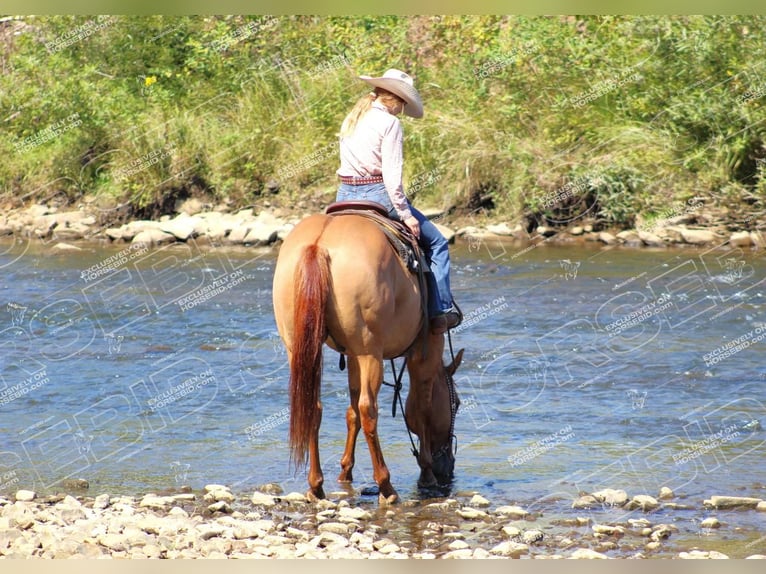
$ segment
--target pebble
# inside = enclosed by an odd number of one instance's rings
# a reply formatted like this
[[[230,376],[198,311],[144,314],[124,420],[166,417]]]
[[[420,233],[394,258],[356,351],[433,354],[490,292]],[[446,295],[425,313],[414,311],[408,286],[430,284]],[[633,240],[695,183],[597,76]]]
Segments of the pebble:
[[[313,504],[297,508],[286,499],[258,491],[253,495],[258,503],[243,501],[241,511],[232,512],[226,497],[211,504],[187,491],[181,498],[150,493],[140,497],[97,495],[95,499],[59,494],[23,501],[5,501],[0,507],[0,557],[87,558],[328,558],[552,558],[652,557],[650,552],[660,550],[678,552],[684,549],[680,542],[665,546],[665,540],[680,528],[672,524],[653,524],[645,518],[631,518],[621,524],[595,523],[588,517],[547,519],[545,530],[520,528],[512,522],[530,516],[521,506],[499,507],[490,514],[474,507],[484,503],[470,493],[458,496],[471,497],[471,505],[462,507],[452,499],[442,506],[419,505],[416,500],[405,501],[396,511],[374,512],[368,503]],[[719,558],[727,556],[714,550],[686,550],[686,556],[694,558]],[[232,494],[224,485],[206,485],[205,495]],[[716,528],[722,525],[713,515],[698,523],[703,528]],[[621,491],[598,491],[602,504]],[[306,499],[292,492],[289,496],[296,504]],[[424,519],[421,512],[426,507],[431,513]],[[684,527],[684,534],[696,535],[694,531]]]
[[[465,519],[472,520],[489,517],[487,513],[470,507],[465,507],[460,509],[456,512],[459,516]]]
[[[486,507],[490,506],[490,501],[479,494],[475,494],[469,501],[469,505],[473,507]]]
[[[720,528],[721,524],[719,520],[715,517],[709,517],[701,521],[700,526],[701,528],[716,529]]]
[[[520,519],[526,518],[529,514],[529,512],[519,506],[501,506],[496,508],[494,512],[499,515],[509,518]]]
[[[528,554],[529,550],[528,545],[511,541],[504,541],[491,548],[489,552],[493,554],[507,557],[518,558],[522,555]]]
[[[673,490],[668,487],[664,486],[660,488],[660,489],[658,497],[660,500],[666,500],[671,499],[675,497]]]
[[[25,502],[34,500],[37,496],[36,492],[29,490],[18,490],[15,495],[15,500]]]
[[[535,529],[531,529],[533,530],[528,530],[522,533],[522,541],[526,544],[530,545],[540,542],[544,539],[544,534],[541,530]]]
[[[660,504],[654,497],[647,495],[636,495],[627,503],[627,507],[629,510],[638,509],[649,511],[659,508]]]
[[[571,559],[608,559],[609,557],[605,554],[596,551],[591,549],[581,548],[574,551],[571,555]]]

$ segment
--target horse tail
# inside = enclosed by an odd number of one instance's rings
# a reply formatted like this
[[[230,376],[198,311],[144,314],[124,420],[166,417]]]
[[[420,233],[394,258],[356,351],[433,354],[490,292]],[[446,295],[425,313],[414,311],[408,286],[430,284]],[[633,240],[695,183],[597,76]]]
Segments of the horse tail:
[[[322,347],[327,336],[325,312],[330,280],[329,254],[315,243],[306,247],[295,270],[295,295],[293,325],[294,331],[290,370],[290,428],[289,437],[292,459],[296,466],[305,466],[307,458],[309,440],[315,427],[321,422],[321,412],[319,407],[322,366]]]

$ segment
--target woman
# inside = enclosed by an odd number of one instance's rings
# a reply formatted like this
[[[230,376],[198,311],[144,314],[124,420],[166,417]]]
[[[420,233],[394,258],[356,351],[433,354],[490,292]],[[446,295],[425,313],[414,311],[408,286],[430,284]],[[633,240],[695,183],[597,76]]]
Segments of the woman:
[[[454,304],[449,279],[450,261],[447,242],[435,225],[420,212],[412,207],[404,194],[402,182],[403,147],[403,133],[400,120],[396,116],[401,112],[413,118],[423,117],[422,101],[410,75],[395,69],[389,69],[381,77],[359,76],[375,89],[361,98],[344,120],[340,132],[340,167],[337,172],[341,181],[335,201],[366,200],[382,204],[388,211],[391,218],[403,222],[419,240],[429,258],[435,286],[429,293],[430,330],[437,334],[457,326],[463,317]]]

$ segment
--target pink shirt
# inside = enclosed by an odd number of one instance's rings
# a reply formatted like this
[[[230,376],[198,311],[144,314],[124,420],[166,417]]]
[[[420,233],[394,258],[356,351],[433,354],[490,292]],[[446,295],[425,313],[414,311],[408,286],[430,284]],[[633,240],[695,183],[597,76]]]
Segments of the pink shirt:
[[[384,184],[393,205],[399,217],[404,220],[412,216],[408,203],[404,194],[402,182],[403,151],[403,132],[400,120],[395,116],[389,113],[383,104],[374,101],[369,109],[359,120],[352,135],[340,139],[340,167],[337,171],[337,175],[361,177],[383,174]]]

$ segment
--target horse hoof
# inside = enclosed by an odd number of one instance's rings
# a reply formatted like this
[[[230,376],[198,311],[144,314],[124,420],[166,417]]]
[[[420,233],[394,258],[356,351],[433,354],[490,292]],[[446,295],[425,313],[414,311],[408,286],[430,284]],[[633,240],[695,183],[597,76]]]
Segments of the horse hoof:
[[[307,498],[309,502],[314,503],[318,502],[320,500],[325,499],[325,495],[323,489],[320,487],[316,493],[314,490],[309,489],[306,494],[306,498]]]
[[[398,493],[394,492],[387,497],[380,493],[379,496],[379,506],[385,506],[393,505],[398,503]]]

